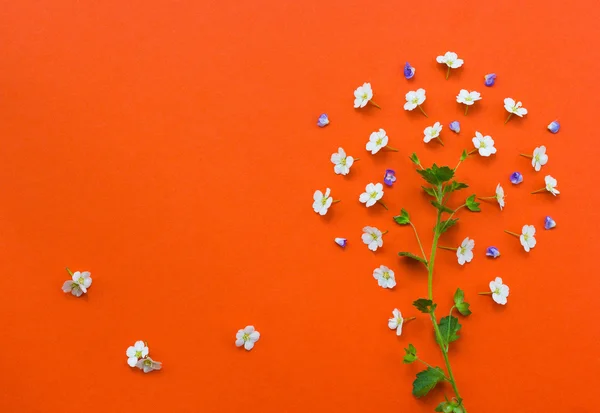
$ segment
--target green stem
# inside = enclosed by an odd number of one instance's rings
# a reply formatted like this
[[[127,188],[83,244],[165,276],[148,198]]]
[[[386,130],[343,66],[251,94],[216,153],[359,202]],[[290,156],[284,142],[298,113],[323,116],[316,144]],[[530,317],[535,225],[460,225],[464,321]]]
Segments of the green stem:
[[[387,211],[388,209],[388,207],[380,200],[376,201],[381,204]]]
[[[533,157],[534,156],[520,153],[519,155],[523,157],[529,158],[532,159]]]
[[[503,232],[507,232],[506,233],[514,236],[518,238],[520,238],[520,235],[516,233],[506,230]]]
[[[505,124],[509,121],[512,115],[512,113],[509,113],[509,114],[505,122],[503,123]]]
[[[449,77],[450,71],[450,66],[448,66],[446,77],[446,81]]]
[[[426,117],[428,118],[428,116],[425,112],[421,106],[422,105],[417,105],[418,107],[425,116]]]
[[[66,270],[71,277],[73,276],[73,272],[67,267],[66,266]]]
[[[412,222],[409,222],[413,229],[419,246],[424,259],[427,261],[427,257],[425,253],[421,242],[417,232],[416,228]]]
[[[545,190],[546,190],[546,188],[543,188],[539,189],[535,191],[531,192],[531,194],[534,194],[542,192]]]
[[[465,105],[465,117],[467,114],[469,106],[467,105]]]
[[[424,364],[430,368],[434,370],[436,370],[433,366],[421,359],[417,357],[417,360]],[[444,379],[448,381],[450,381],[450,379],[445,375],[444,374]]]
[[[442,246],[438,246],[438,248],[446,250],[450,250],[455,251],[457,250],[457,248],[451,247]]]
[[[387,146],[383,147],[391,151],[397,152],[399,151],[398,149],[385,145]]]
[[[372,100],[368,101],[373,105],[379,109],[381,109],[381,107],[373,101]]]

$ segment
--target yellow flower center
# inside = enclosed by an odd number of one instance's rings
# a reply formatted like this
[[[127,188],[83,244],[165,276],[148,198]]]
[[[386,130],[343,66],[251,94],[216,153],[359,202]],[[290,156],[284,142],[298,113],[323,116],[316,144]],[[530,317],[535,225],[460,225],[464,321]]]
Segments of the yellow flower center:
[[[464,99],[467,101],[471,101],[474,99],[470,96],[468,96]]]
[[[84,277],[79,277],[78,282],[79,284],[83,284],[84,282]]]
[[[363,93],[362,98],[363,100],[367,100],[368,99],[368,95],[365,91],[365,93]]]
[[[378,238],[378,236],[376,234],[372,233],[371,235],[373,240],[375,240],[375,242]]]
[[[250,335],[245,333],[242,338],[244,341],[248,341],[250,339]]]
[[[371,198],[376,198],[377,196],[377,192],[375,191],[373,192],[371,192],[370,195]]]
[[[500,288],[498,287],[492,292],[495,294],[500,294]]]
[[[382,138],[378,138],[376,142],[377,145],[380,146],[382,145]]]
[[[418,98],[413,98],[412,101],[413,104],[418,104]]]
[[[328,198],[329,197],[323,197],[321,201],[322,205],[325,206],[327,202]]]
[[[141,358],[142,356],[142,351],[136,351],[135,355],[136,357],[137,358]]]
[[[340,162],[340,163],[342,166],[346,166],[346,158],[342,158]]]
[[[484,141],[480,140],[480,147],[482,148],[486,148],[486,145]]]
[[[387,280],[390,279],[390,276],[388,271],[384,271],[383,274],[383,278]]]

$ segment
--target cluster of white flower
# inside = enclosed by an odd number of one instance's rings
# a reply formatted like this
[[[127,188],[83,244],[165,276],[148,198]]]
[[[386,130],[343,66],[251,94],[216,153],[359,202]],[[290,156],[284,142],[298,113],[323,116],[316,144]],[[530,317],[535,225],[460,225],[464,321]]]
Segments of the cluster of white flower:
[[[150,372],[154,370],[160,370],[162,367],[162,363],[153,360],[149,355],[149,349],[147,343],[143,341],[136,341],[133,346],[128,347],[126,354],[128,358],[127,362],[130,367],[136,367],[146,373]]]

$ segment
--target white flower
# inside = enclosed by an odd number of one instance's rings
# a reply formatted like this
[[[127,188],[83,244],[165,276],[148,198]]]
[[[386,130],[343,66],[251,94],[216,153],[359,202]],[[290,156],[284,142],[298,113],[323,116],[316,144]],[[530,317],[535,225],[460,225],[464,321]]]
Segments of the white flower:
[[[447,51],[444,56],[438,56],[436,59],[437,62],[441,64],[445,64],[450,68],[458,68],[462,66],[464,62],[462,59],[459,59],[456,53]]]
[[[331,155],[331,161],[334,165],[334,171],[336,174],[347,175],[350,171],[350,167],[353,165],[354,159],[352,156],[347,156],[343,148],[338,148],[338,152]]]
[[[423,103],[426,99],[426,93],[425,89],[420,88],[416,91],[409,91],[405,96],[406,102],[404,105],[404,110],[411,111]]]
[[[543,144],[542,146],[538,147],[535,148],[533,152],[532,161],[532,166],[534,167],[535,171],[540,171],[541,167],[545,165],[548,161],[548,156],[546,153],[546,148]]]
[[[365,192],[359,196],[359,201],[366,204],[366,207],[370,207],[372,206],[383,197],[384,193],[383,190],[383,186],[380,182],[376,184],[370,183],[366,186]]]
[[[461,244],[457,249],[456,253],[458,260],[459,265],[463,265],[467,262],[471,262],[473,258],[473,254],[472,250],[473,250],[475,244],[474,240],[473,240],[468,237],[466,237]]]
[[[313,208],[315,212],[321,215],[325,215],[327,212],[333,201],[333,200],[330,196],[330,188],[327,188],[324,195],[320,190],[315,191],[313,197],[314,201],[313,204]]]
[[[491,281],[489,284],[490,289],[492,293],[492,297],[495,302],[504,306],[507,302],[507,298],[509,294],[509,287],[503,283],[502,278],[496,276],[495,280]]]
[[[432,139],[439,138],[440,133],[443,127],[440,123],[441,122],[437,122],[432,126],[426,127],[424,130],[424,137],[423,141],[428,144]]]
[[[501,185],[499,183],[496,188],[496,199],[499,205],[501,210],[504,208],[505,204],[504,195],[504,191]]]
[[[374,227],[367,226],[363,228],[362,240],[368,247],[370,251],[375,251],[383,245],[383,233],[378,229]]]
[[[489,135],[483,136],[480,132],[476,131],[476,136],[472,138],[472,143],[473,141],[474,146],[478,151],[480,155],[484,157],[488,157],[492,154],[495,154],[497,150],[494,146],[494,140]]]
[[[397,336],[400,336],[402,333],[402,328],[404,320],[401,313],[398,309],[394,309],[393,312],[393,317],[388,320],[388,327],[393,330],[397,330],[396,331]]]
[[[354,93],[355,98],[354,103],[354,108],[362,108],[367,105],[367,103],[371,100],[373,96],[373,92],[370,83],[364,83],[363,85],[358,87]]]
[[[520,117],[522,117],[528,113],[527,109],[523,107],[522,106],[522,102],[516,102],[511,98],[505,98],[504,101],[504,106],[505,108],[511,115],[514,114]]]
[[[154,370],[159,370],[163,367],[161,362],[157,362],[150,358],[151,357],[146,357],[146,358],[138,360],[135,366],[136,367],[143,370],[144,374],[150,372]]]
[[[524,225],[522,229],[522,233],[519,238],[522,246],[523,246],[525,251],[529,252],[531,248],[534,248],[536,244],[535,234],[536,232],[534,225]]]
[[[546,175],[548,176],[545,176],[545,187],[547,191],[551,193],[555,196],[560,193],[555,187],[557,186],[557,180],[550,175]]]
[[[476,91],[469,92],[468,90],[463,89],[462,88],[456,98],[458,103],[461,103],[469,106],[474,104],[476,100],[477,101],[482,99],[480,93]]]
[[[81,272],[77,271],[72,274],[72,280],[65,281],[62,287],[63,292],[67,293],[70,292],[77,297],[81,296],[83,293],[87,293],[87,289],[92,285],[91,273],[88,271]]]
[[[132,367],[136,367],[138,360],[144,358],[148,355],[149,351],[147,346],[144,341],[136,341],[134,345],[129,347],[126,352],[128,359],[128,365]]]
[[[244,346],[245,349],[249,351],[253,348],[255,344],[260,338],[260,333],[255,330],[254,326],[247,326],[243,329],[240,329],[236,334],[236,338],[235,345],[238,347]]]
[[[396,284],[395,278],[394,276],[394,272],[385,266],[381,265],[381,266],[373,271],[373,277],[378,281],[378,285],[384,288],[393,288]]]
[[[373,132],[370,136],[369,141],[366,145],[366,150],[371,152],[372,154],[376,154],[379,150],[388,145],[388,140],[389,140],[384,129],[379,129],[379,131]]]

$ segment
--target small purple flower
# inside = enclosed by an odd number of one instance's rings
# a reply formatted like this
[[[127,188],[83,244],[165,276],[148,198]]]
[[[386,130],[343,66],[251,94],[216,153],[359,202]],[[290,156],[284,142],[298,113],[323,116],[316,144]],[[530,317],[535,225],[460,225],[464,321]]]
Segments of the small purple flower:
[[[449,129],[458,134],[460,131],[460,124],[458,121],[454,121],[449,124]]]
[[[500,254],[499,249],[493,246],[491,246],[487,248],[486,252],[486,256],[493,257],[491,258],[496,258],[501,255]]]
[[[339,245],[340,247],[345,248],[347,241],[345,238],[335,238],[335,243]]]
[[[553,228],[556,226],[556,222],[549,216],[546,216],[545,219],[544,226],[546,230],[548,230]]]
[[[384,176],[384,182],[386,185],[391,187],[396,180],[395,173],[395,171],[390,169],[387,169]]]
[[[510,180],[512,184],[516,185],[521,183],[522,181],[523,183],[523,177],[521,173],[519,172],[515,172],[510,175]]]
[[[496,78],[497,77],[495,73],[491,73],[484,76],[485,82],[485,86],[490,87],[494,85]]]
[[[547,128],[551,133],[556,134],[560,129],[560,125],[558,121],[554,121],[550,123]]]
[[[317,124],[320,127],[324,127],[328,125],[330,123],[328,118],[327,114],[324,113],[320,115],[318,119]]]
[[[410,79],[413,77],[414,77],[416,69],[413,67],[407,62],[406,63],[404,67],[404,75],[406,79]]]

